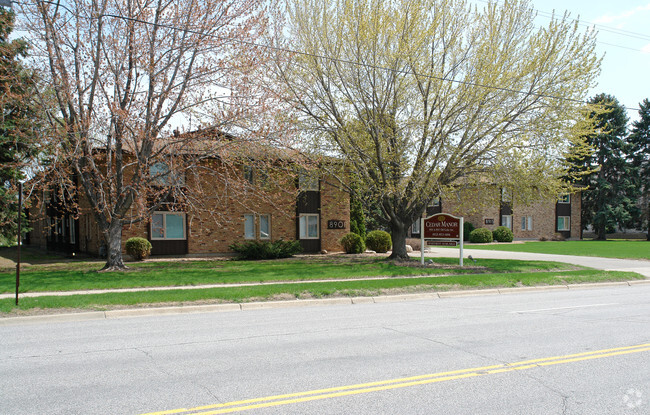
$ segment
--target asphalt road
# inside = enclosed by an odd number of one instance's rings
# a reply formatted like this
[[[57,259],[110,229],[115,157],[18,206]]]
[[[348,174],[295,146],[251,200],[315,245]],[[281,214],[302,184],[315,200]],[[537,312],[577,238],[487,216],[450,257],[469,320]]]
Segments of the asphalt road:
[[[165,315],[102,320],[0,326],[0,414],[139,414],[205,407],[172,413],[330,414],[650,414],[650,285],[635,286],[450,298],[389,303],[273,309],[182,315]]]

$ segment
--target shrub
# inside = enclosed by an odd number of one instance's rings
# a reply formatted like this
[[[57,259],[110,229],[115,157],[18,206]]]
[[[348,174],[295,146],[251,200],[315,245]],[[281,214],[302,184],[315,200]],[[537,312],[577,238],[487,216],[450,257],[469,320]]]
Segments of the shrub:
[[[381,230],[376,230],[368,233],[366,240],[366,245],[369,249],[374,251],[378,253],[384,253],[391,249],[392,245],[392,241],[391,237],[389,233]]]
[[[475,243],[487,243],[492,242],[493,238],[492,232],[486,228],[477,228],[470,233],[470,242]]]
[[[267,241],[248,241],[240,243],[234,243],[229,246],[229,248],[237,253],[237,258],[241,260],[259,260],[287,258],[303,251],[299,241],[290,241],[278,240],[273,242]]]
[[[552,238],[552,241],[564,241],[567,239],[560,233],[555,233]]]
[[[508,227],[502,226],[497,227],[493,232],[493,236],[496,241],[501,242],[512,242],[513,238],[513,233]]]
[[[463,237],[464,241],[469,241],[470,235],[473,230],[476,229],[474,225],[470,222],[464,222],[463,231]]]
[[[358,234],[350,232],[341,238],[340,242],[344,249],[346,253],[350,254],[355,253],[361,253],[365,251],[365,244],[362,238]]]
[[[131,256],[135,260],[140,261],[144,259],[150,255],[152,247],[151,243],[147,239],[139,237],[135,237],[127,239],[125,246],[126,253]]]

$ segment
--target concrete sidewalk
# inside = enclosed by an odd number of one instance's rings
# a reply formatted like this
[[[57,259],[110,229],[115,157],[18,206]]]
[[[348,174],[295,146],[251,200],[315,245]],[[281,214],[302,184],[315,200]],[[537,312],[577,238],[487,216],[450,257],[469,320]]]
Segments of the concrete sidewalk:
[[[650,279],[650,261],[641,260],[608,258],[565,255],[542,254],[522,252],[496,251],[473,249],[464,249],[464,261],[469,261],[467,256],[471,256],[475,259],[503,259],[526,260],[552,261],[561,262],[604,270],[613,271],[623,271],[636,272]],[[459,253],[458,250],[446,248],[431,248],[425,252],[425,257],[458,257]],[[410,255],[420,258],[420,252],[415,252]]]

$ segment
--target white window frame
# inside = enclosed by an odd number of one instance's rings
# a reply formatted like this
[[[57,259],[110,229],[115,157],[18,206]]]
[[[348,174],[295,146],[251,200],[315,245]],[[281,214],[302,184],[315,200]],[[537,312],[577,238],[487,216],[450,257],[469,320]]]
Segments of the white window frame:
[[[435,196],[429,206],[432,207],[436,207],[440,206],[441,202],[441,199],[438,195],[436,198]]]
[[[571,227],[571,217],[569,216],[558,216],[557,219],[557,231],[570,231]],[[564,226],[563,228],[560,228],[560,222],[561,218]]]
[[[411,229],[411,233],[414,234],[420,234],[421,230],[420,228],[421,222],[421,218],[419,218],[412,224]]]
[[[565,195],[561,195],[558,199],[558,203],[561,204],[570,204],[571,202],[571,195],[569,194],[563,194]]]
[[[305,170],[301,170],[299,174],[299,189],[302,191],[320,191],[319,184],[319,177],[315,174],[311,174]]]
[[[521,230],[524,231],[532,231],[533,229],[533,217],[531,216],[522,216],[521,219]]]
[[[161,241],[170,240],[187,240],[186,219],[186,215],[184,212],[172,211],[156,211],[152,213],[152,217],[150,225],[150,234],[151,240],[157,240]],[[171,238],[167,237],[167,215],[179,215],[182,217],[182,221],[183,237],[179,238]],[[154,221],[153,220],[153,215],[162,215],[163,219],[162,227],[163,233],[163,237],[158,237],[154,236],[153,225]]]
[[[260,214],[259,217],[259,239],[266,240],[270,240],[271,238],[271,215],[269,214]],[[263,218],[267,219],[266,220],[266,225],[267,227],[266,232],[266,236],[263,235]]]
[[[254,240],[255,238],[255,215],[253,214],[244,214],[244,238],[248,240]]]
[[[512,215],[501,215],[501,226],[503,226],[507,227],[511,230],[513,229],[513,225],[512,221],[513,217]]]
[[[320,219],[318,214],[300,214],[299,217],[299,239],[320,239]],[[309,228],[309,218],[314,217],[316,218],[316,236],[311,236],[308,234]],[[304,232],[304,238],[303,235],[303,219],[304,221],[304,227],[305,225]]]

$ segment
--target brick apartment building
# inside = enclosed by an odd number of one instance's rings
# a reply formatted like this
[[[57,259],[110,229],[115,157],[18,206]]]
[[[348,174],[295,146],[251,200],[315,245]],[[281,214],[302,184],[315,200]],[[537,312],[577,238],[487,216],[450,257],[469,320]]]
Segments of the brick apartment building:
[[[565,239],[582,239],[581,224],[581,193],[577,192],[564,195],[558,199],[539,200],[528,205],[513,203],[506,193],[494,187],[486,186],[487,191],[501,193],[500,201],[491,203],[479,202],[473,205],[471,201],[477,198],[480,191],[463,191],[456,198],[444,199],[437,199],[425,212],[426,216],[442,212],[464,217],[464,221],[472,224],[477,228],[483,227],[493,231],[500,226],[505,226],[511,229],[515,239],[526,240],[553,239],[559,236]],[[410,237],[415,238],[420,238],[419,221],[411,227]]]
[[[145,219],[132,225],[124,225],[122,231],[122,251],[127,239],[135,236],[147,238],[152,243],[152,255],[193,255],[230,253],[230,244],[251,240],[270,241],[281,240],[299,240],[305,252],[342,251],[338,240],[350,230],[350,199],[348,193],[335,185],[333,177],[316,177],[310,174],[291,175],[276,182],[273,186],[284,186],[284,190],[277,188],[266,192],[269,197],[264,197],[262,192],[255,192],[253,188],[260,183],[263,172],[241,164],[239,171],[244,180],[237,182],[238,188],[233,190],[233,183],[218,183],[206,178],[189,174],[183,180],[189,190],[195,185],[194,181],[207,181],[201,185],[207,193],[201,196],[210,203],[211,209],[192,209],[171,199]],[[42,201],[31,208],[28,213],[32,228],[26,242],[38,248],[69,253],[84,253],[102,256],[105,252],[103,238],[89,205],[80,192],[75,196],[76,208],[74,213],[66,211],[55,192],[43,192]]]

